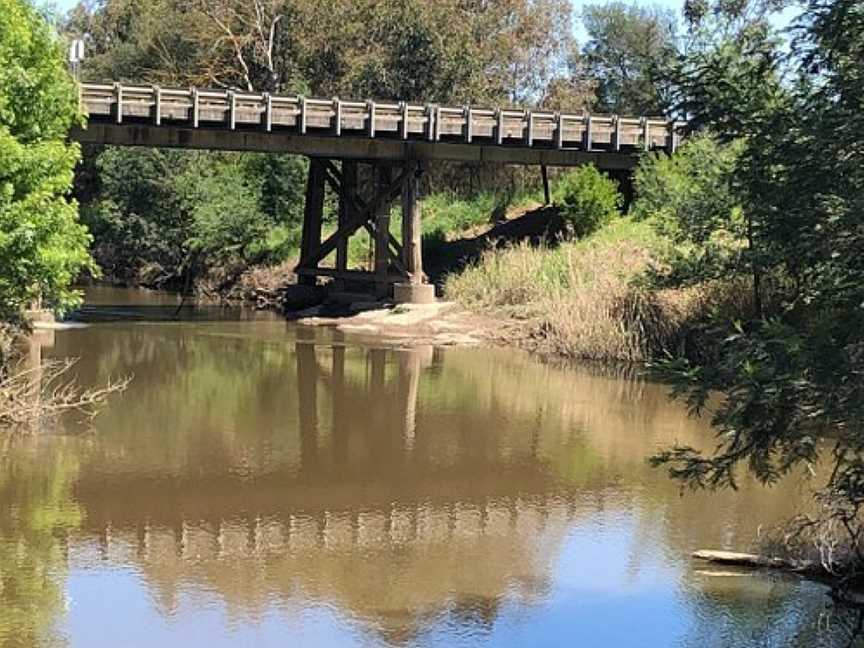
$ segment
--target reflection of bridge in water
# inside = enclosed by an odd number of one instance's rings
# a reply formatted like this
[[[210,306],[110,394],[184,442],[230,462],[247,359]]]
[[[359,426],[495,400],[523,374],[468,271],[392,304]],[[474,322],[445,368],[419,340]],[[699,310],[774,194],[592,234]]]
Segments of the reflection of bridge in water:
[[[270,553],[282,554],[313,548],[339,551],[356,548],[430,544],[483,537],[490,538],[534,537],[538,534],[567,523],[575,517],[577,509],[576,499],[552,495],[539,495],[524,499],[489,499],[481,504],[465,503],[407,505],[399,503],[385,509],[355,510],[327,510],[248,518],[234,517],[207,522],[184,518],[170,527],[155,521],[142,521],[134,525],[127,523],[117,528],[107,519],[101,527],[93,520],[85,526],[86,532],[99,539],[99,550],[103,558],[130,556],[130,551],[145,559],[174,553],[180,560],[222,559],[232,557],[262,557]]]
[[[103,376],[135,372],[136,382],[99,419],[99,434],[50,444],[73,470],[66,491],[75,522],[50,530],[70,568],[108,568],[97,577],[113,578],[119,566],[155,604],[145,614],[186,625],[205,607],[250,630],[264,618],[277,618],[282,627],[301,626],[321,609],[333,625],[361,623],[373,643],[417,644],[424,633],[457,631],[484,635],[538,604],[538,615],[571,585],[586,596],[615,589],[626,607],[633,582],[653,581],[659,568],[671,593],[690,550],[726,539],[734,545],[751,539],[758,525],[789,513],[796,503],[786,492],[754,492],[742,481],[742,493],[679,499],[675,486],[644,463],[651,449],[672,439],[696,443],[705,430],[667,402],[664,389],[640,381],[561,370],[496,351],[387,350],[345,346],[337,334],[301,332],[288,350],[283,323],[256,324],[194,327],[169,325],[153,330],[134,326],[85,329],[56,339],[56,355],[83,355],[78,369],[88,385]],[[700,581],[697,590],[715,595],[715,585]],[[767,590],[758,596],[782,602],[781,595]],[[27,493],[6,491],[12,505]]]
[[[504,598],[538,601],[551,584],[551,567],[571,521],[587,503],[563,487],[536,456],[536,438],[492,430],[439,426],[434,420],[442,414],[425,410],[419,400],[421,373],[434,372],[441,359],[431,347],[398,352],[382,349],[364,350],[359,364],[356,350],[297,342],[295,349],[298,464],[288,461],[269,466],[220,465],[197,475],[194,468],[155,478],[135,469],[136,456],[117,448],[84,462],[73,491],[85,514],[81,528],[64,539],[72,563],[94,560],[137,567],[165,610],[173,609],[185,584],[209,587],[238,612],[263,611],[274,597],[290,606],[300,596],[332,602],[396,641],[421,630],[422,619],[448,612],[467,599],[487,610],[490,621]]]

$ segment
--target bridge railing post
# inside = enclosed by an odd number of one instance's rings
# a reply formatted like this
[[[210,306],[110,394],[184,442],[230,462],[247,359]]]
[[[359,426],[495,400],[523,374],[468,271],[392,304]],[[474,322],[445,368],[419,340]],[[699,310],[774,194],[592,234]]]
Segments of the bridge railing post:
[[[117,124],[121,124],[123,119],[123,86],[119,83],[114,83],[114,104],[116,113],[115,114],[115,120]]]
[[[191,119],[193,128],[198,128],[199,124],[200,114],[200,103],[199,92],[197,88],[192,88],[191,92],[192,104],[191,113],[192,117]]]
[[[154,85],[152,89],[154,97],[154,122],[156,126],[161,125],[162,119],[162,93],[161,89],[159,85]]]

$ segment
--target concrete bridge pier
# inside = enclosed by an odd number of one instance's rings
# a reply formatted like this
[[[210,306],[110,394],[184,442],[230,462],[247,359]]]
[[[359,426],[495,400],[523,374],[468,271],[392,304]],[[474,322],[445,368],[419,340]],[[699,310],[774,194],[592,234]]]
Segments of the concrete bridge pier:
[[[301,284],[315,286],[318,277],[330,277],[341,282],[357,282],[373,284],[377,298],[392,298],[399,303],[424,303],[434,301],[434,286],[427,283],[422,261],[422,222],[418,188],[421,166],[414,160],[402,162],[384,161],[372,162],[367,198],[362,197],[358,184],[358,160],[342,160],[339,166],[331,159],[311,157],[306,187],[300,261],[296,269]],[[363,270],[350,269],[348,255],[350,237],[362,228],[368,232],[374,244],[373,267]],[[324,199],[327,184],[339,199],[337,230],[322,242]],[[402,215],[401,240],[391,234],[390,209],[397,198],[401,200]],[[335,251],[335,266],[327,267],[321,263]]]

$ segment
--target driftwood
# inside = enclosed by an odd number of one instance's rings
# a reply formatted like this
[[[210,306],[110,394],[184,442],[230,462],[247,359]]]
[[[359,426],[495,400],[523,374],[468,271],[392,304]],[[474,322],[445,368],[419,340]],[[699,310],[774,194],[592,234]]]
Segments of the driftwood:
[[[737,551],[725,551],[713,549],[702,549],[693,552],[693,558],[720,565],[728,565],[738,567],[748,567],[752,569],[780,569],[800,573],[813,571],[814,565],[808,562],[797,562],[774,556],[765,556]]]

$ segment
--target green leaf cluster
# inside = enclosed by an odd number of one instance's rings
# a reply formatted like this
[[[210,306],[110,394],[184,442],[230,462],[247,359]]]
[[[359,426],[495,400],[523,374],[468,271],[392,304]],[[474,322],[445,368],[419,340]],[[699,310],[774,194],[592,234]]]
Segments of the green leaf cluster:
[[[94,253],[101,266],[114,278],[156,286],[176,285],[187,277],[217,266],[228,268],[259,262],[278,262],[296,253],[302,214],[301,193],[306,172],[306,163],[298,157],[274,155],[171,151],[165,150],[108,148],[95,158],[95,174],[98,179],[97,198],[86,206],[83,216],[96,238]]]
[[[694,486],[735,486],[735,468],[744,464],[761,480],[771,482],[795,467],[826,457],[831,461],[827,489],[848,505],[853,519],[864,502],[864,319],[864,37],[864,6],[856,0],[809,0],[798,19],[787,64],[764,24],[746,25],[717,42],[709,43],[686,63],[687,83],[682,86],[684,103],[694,110],[694,123],[709,126],[742,141],[733,174],[735,193],[744,213],[754,291],[759,305],[753,318],[732,323],[718,319],[706,336],[714,351],[703,360],[672,358],[658,366],[697,411],[705,407],[711,394],[726,394],[712,410],[720,444],[713,454],[688,448],[674,448],[657,456],[657,462],[669,465],[673,475]]]
[[[746,244],[746,222],[736,184],[736,173],[744,143],[739,139],[725,145],[709,133],[695,134],[672,156],[660,151],[644,155],[634,173],[634,189],[637,197],[630,210],[634,218],[650,222],[662,239],[672,243],[661,257],[665,270],[654,278],[666,284],[678,285],[728,277],[747,271]]]
[[[0,317],[12,317],[40,297],[49,305],[61,311],[75,304],[78,297],[69,287],[83,269],[93,269],[88,252],[90,238],[84,226],[79,223],[77,203],[67,197],[80,154],[77,146],[66,142],[68,130],[79,118],[76,86],[65,69],[62,48],[58,38],[30,4],[22,0],[0,0]]]

